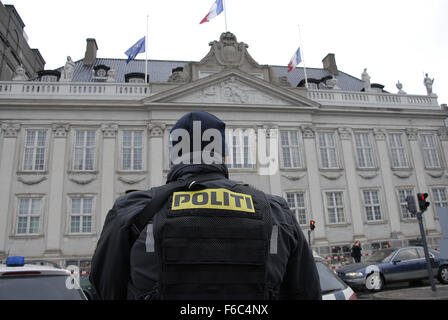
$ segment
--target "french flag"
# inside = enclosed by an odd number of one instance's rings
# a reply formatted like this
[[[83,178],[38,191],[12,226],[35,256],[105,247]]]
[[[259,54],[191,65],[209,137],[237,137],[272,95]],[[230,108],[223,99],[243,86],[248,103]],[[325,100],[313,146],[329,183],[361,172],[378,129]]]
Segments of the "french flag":
[[[200,23],[201,24],[205,22],[209,22],[212,19],[219,15],[224,9],[223,4],[223,0],[216,0],[213,4],[208,14],[204,17]]]
[[[300,51],[300,47],[299,47],[292,57],[289,63],[288,64],[288,72],[291,72],[302,60]]]

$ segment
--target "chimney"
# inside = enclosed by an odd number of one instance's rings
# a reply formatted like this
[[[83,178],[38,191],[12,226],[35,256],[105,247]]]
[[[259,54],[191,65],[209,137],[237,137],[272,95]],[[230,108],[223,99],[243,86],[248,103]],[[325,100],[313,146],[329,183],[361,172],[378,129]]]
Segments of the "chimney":
[[[336,75],[338,74],[338,71],[335,59],[335,55],[332,53],[330,53],[322,60],[323,64],[323,68],[331,73],[331,74]]]
[[[98,47],[95,39],[93,38],[88,38],[87,41],[87,43],[85,55],[83,62],[84,65],[91,65],[95,62]]]

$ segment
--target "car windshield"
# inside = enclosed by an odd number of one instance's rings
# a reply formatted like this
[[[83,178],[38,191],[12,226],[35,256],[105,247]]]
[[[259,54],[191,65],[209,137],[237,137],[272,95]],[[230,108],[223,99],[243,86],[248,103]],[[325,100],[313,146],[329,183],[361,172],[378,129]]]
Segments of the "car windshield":
[[[324,294],[336,291],[345,290],[346,286],[325,264],[317,260],[316,265],[318,271],[320,282],[322,294]]]
[[[364,261],[365,262],[388,262],[395,251],[394,249],[385,249],[387,250],[382,250],[376,251],[371,255],[367,257]]]
[[[68,289],[65,282],[70,278],[69,276],[61,275],[56,276],[52,275],[50,276],[19,276],[21,277],[11,276],[0,278],[0,300],[81,300],[85,299],[81,289]]]

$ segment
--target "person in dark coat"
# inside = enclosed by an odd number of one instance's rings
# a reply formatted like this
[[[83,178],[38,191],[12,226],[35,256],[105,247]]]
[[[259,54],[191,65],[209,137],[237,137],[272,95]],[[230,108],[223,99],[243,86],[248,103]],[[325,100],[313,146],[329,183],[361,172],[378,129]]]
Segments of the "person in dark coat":
[[[361,246],[360,241],[356,240],[351,249],[351,255],[356,263],[362,262],[361,261],[361,253],[362,249]]]
[[[157,248],[149,237],[150,228],[140,233],[133,244],[131,240],[131,221],[140,214],[144,207],[158,196],[156,187],[149,190],[130,192],[118,198],[107,215],[92,261],[90,279],[101,299],[151,299],[157,296],[160,273],[160,257],[157,253]],[[282,197],[265,194],[270,220],[275,229],[275,237],[271,233],[270,252],[267,258],[265,279],[270,299],[313,299],[320,300],[322,296],[319,277],[312,252],[301,229],[287,203]],[[167,184],[182,180],[188,181],[205,180],[200,183],[206,188],[230,189],[238,183],[230,179],[226,163],[214,162],[210,164],[200,163],[176,163],[175,159],[171,159],[172,167],[167,177]],[[171,131],[179,128],[193,134],[194,127],[193,122],[200,121],[202,133],[208,129],[217,129],[221,134],[222,154],[225,154],[225,123],[210,113],[195,110],[183,116],[175,125]],[[247,190],[257,190],[247,186]],[[218,152],[213,156],[222,156]],[[210,179],[202,179],[209,175]],[[204,150],[203,143],[200,150]],[[192,161],[192,154],[188,155]],[[154,219],[158,218],[159,211]]]

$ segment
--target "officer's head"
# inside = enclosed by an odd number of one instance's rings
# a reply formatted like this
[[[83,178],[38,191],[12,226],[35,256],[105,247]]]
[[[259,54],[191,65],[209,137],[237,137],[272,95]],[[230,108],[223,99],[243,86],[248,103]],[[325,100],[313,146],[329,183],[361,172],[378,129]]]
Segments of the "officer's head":
[[[192,111],[180,118],[173,127],[170,132],[170,141],[171,145],[170,152],[170,165],[181,164],[198,164],[202,163],[209,164],[220,164],[224,163],[224,158],[226,153],[225,134],[225,123],[215,116],[207,112],[201,111]]]

